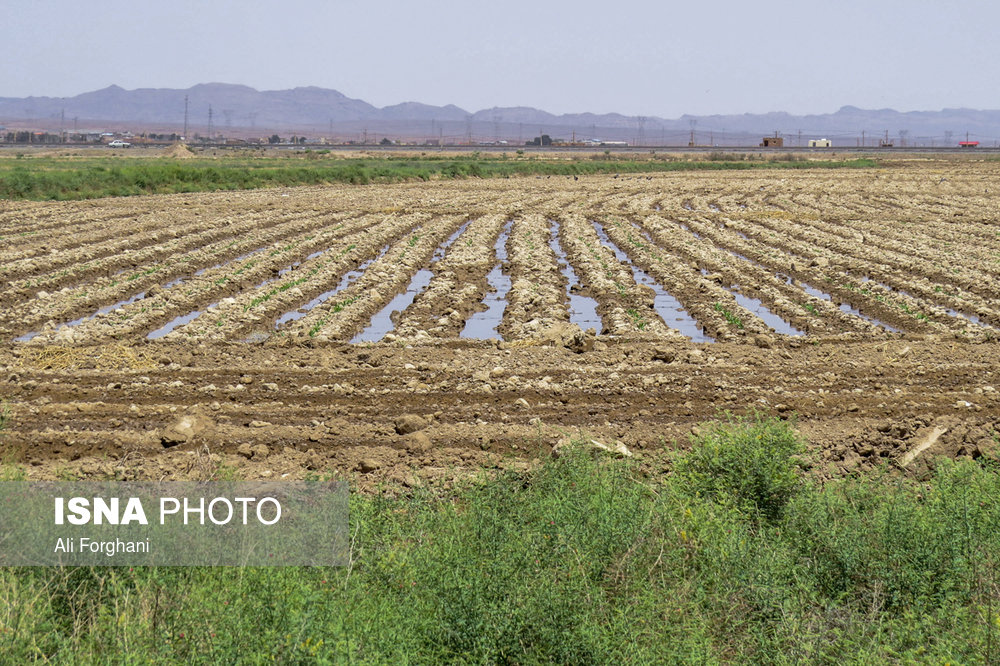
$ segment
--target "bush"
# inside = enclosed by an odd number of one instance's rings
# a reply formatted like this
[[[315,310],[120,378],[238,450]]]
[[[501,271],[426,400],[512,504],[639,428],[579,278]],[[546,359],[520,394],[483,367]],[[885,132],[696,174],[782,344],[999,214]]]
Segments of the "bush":
[[[804,445],[792,428],[776,418],[769,418],[753,413],[745,417],[728,416],[728,421],[706,426],[707,431],[694,438],[692,451],[678,463],[676,472],[691,491],[711,500],[722,503],[732,503],[744,510],[758,513],[768,520],[773,520],[781,516],[789,501],[801,484],[798,456],[804,452]]]

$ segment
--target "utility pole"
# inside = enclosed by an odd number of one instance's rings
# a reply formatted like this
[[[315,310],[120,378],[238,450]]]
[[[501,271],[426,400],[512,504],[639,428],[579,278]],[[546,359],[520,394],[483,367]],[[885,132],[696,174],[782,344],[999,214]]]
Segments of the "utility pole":
[[[865,130],[862,130],[861,137],[861,147],[864,148],[866,144],[865,139]]]
[[[801,147],[802,145],[802,130],[800,129],[796,131],[798,135],[797,142],[797,147]]]
[[[187,141],[188,131],[188,107],[189,97],[185,94],[184,103],[184,121],[183,136],[183,140]]]
[[[209,143],[212,139],[213,127],[213,110],[211,105],[209,105],[208,118],[208,125],[207,132]]]

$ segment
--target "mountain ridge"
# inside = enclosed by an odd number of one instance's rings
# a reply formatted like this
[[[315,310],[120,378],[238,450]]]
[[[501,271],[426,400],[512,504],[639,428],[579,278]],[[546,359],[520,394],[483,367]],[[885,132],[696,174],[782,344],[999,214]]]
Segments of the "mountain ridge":
[[[529,138],[540,132],[577,135],[602,134],[609,138],[624,136],[652,141],[669,139],[676,142],[694,131],[698,143],[704,143],[704,134],[768,134],[855,136],[865,132],[870,136],[887,134],[889,140],[911,141],[968,135],[991,142],[1000,139],[1000,110],[953,108],[901,112],[890,108],[864,109],[848,104],[831,113],[797,115],[782,111],[697,115],[685,114],[675,119],[586,112],[556,114],[529,106],[494,107],[471,112],[452,104],[437,106],[411,100],[380,108],[327,87],[305,86],[281,90],[260,90],[241,84],[213,82],[197,84],[186,89],[156,88],[124,89],[116,84],[70,97],[31,96],[22,98],[0,97],[0,123],[15,121],[41,121],[50,126],[74,118],[109,122],[182,127],[186,100],[189,123],[194,128],[204,127],[211,107],[215,130],[357,128],[429,135],[437,133],[509,136],[516,134]]]

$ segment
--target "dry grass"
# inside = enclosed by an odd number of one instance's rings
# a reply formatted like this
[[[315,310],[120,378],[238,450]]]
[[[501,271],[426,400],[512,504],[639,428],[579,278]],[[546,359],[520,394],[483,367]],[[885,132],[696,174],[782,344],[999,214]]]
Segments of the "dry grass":
[[[21,365],[26,368],[36,370],[53,370],[58,371],[87,369],[106,370],[147,370],[155,368],[158,364],[150,352],[118,343],[91,347],[80,347],[49,345],[32,350],[23,356]]]

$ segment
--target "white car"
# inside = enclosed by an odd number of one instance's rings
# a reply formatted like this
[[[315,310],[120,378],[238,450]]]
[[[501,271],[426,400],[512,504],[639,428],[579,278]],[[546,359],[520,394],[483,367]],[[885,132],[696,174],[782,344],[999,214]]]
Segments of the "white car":
[[[107,144],[108,147],[113,148],[129,148],[131,145],[131,143],[125,141],[119,140],[113,140]]]

